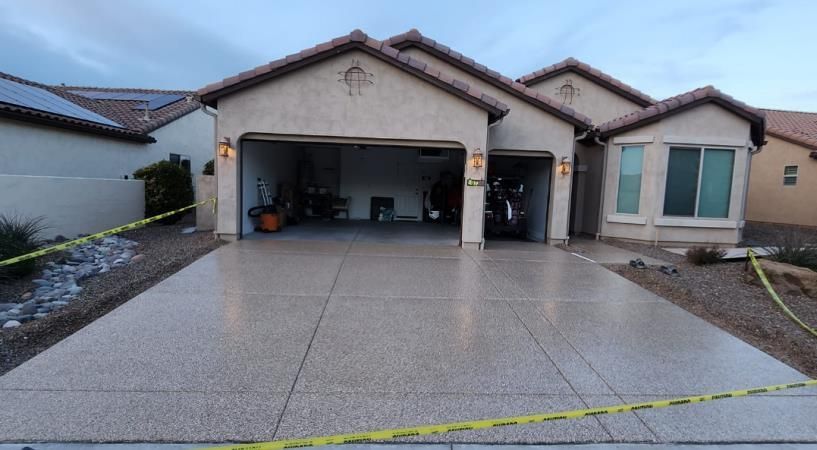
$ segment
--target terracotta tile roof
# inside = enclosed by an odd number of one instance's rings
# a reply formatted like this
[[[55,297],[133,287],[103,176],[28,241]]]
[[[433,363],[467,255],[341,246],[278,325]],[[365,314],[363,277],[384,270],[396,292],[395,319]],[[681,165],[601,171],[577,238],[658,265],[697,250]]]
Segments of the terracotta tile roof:
[[[8,103],[0,102],[0,117],[4,117],[29,122],[86,132],[96,134],[141,142],[156,142],[153,138],[140,131],[127,128],[120,128],[78,118],[56,114],[50,112]],[[82,97],[68,93],[50,86],[42,84],[0,72],[0,78],[42,89],[103,116],[118,123],[122,123],[99,109],[89,107],[82,102]]]
[[[84,107],[124,125],[129,129],[143,134],[147,134],[167,124],[200,108],[201,104],[196,100],[194,91],[145,89],[135,88],[107,88],[80,86],[60,86],[50,86],[53,91],[61,92],[63,96],[72,96],[72,101]],[[161,108],[149,111],[149,119],[145,121],[145,113],[143,109],[134,109],[144,105],[143,101],[133,101],[93,99],[74,94],[68,91],[118,92],[152,94],[175,94],[186,98],[169,104]]]
[[[812,150],[817,150],[817,113],[766,109],[762,109],[766,114],[766,132],[771,135],[803,146]]]
[[[529,86],[544,80],[549,79],[569,71],[574,71],[604,87],[615,92],[624,97],[643,107],[650,105],[656,102],[657,100],[621,81],[589,65],[574,58],[570,57],[562,61],[520,77],[517,81]]]
[[[729,96],[710,85],[663,100],[648,107],[606,122],[599,125],[598,129],[602,137],[607,137],[654,122],[705,103],[713,102],[749,120],[752,124],[752,140],[757,145],[763,145],[765,119],[763,111],[752,107]]]
[[[438,42],[423,35],[416,29],[412,29],[407,32],[391,37],[383,42],[384,44],[401,50],[411,46],[415,46],[426,51],[439,58],[515,96],[576,125],[585,128],[590,126],[592,122],[590,118],[552,98],[527,87],[523,84],[515,81]]]
[[[471,103],[488,111],[494,121],[509,113],[508,106],[464,82],[455,79],[437,70],[418,59],[412,58],[356,29],[348,35],[343,36],[249,70],[199,89],[198,94],[202,102],[211,106],[216,106],[219,97],[256,84],[282,74],[287,73],[310,64],[352,49],[360,50],[417,76]]]

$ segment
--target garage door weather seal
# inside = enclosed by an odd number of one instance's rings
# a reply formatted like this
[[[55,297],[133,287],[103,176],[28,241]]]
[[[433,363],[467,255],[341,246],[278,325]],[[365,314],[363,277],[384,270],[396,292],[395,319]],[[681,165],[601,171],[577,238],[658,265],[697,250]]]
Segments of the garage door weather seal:
[[[369,432],[336,435],[308,438],[283,440],[259,443],[238,444],[205,448],[212,450],[278,450],[329,445],[375,442],[401,438],[433,435],[451,432],[530,424],[630,412],[646,409],[652,409],[695,404],[711,401],[741,397],[817,385],[817,380],[806,380],[806,381],[705,395],[685,397],[641,403],[626,404],[604,407],[520,416],[433,425],[427,425],[408,428],[388,429]]]

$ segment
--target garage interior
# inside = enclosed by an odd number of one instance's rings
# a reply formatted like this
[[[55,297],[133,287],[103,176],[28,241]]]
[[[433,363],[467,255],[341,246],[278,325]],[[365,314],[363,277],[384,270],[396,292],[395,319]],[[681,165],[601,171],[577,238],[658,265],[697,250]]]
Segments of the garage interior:
[[[541,242],[546,242],[552,164],[554,158],[528,155],[517,152],[491,152],[488,161],[486,188],[485,240],[523,240]]]
[[[330,240],[439,245],[459,245],[465,153],[462,149],[408,147],[245,140],[241,144],[242,234],[243,239]],[[268,233],[257,231],[260,219],[247,215],[250,208],[265,204],[258,181],[266,182],[280,225],[279,231]]]

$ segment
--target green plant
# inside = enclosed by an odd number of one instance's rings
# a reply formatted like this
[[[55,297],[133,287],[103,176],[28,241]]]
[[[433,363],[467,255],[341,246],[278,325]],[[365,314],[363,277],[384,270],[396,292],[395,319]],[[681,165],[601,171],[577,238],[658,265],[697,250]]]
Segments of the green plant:
[[[205,163],[202,173],[204,175],[214,175],[214,160],[212,159]]]
[[[726,254],[726,251],[715,247],[710,248],[702,246],[695,246],[688,249],[686,253],[687,261],[695,265],[703,265],[714,264],[720,262]]]
[[[809,241],[806,234],[799,231],[793,230],[781,234],[778,241],[773,246],[765,248],[769,253],[769,258],[775,261],[802,267],[817,271],[817,247],[813,243]]]
[[[137,170],[134,174],[134,178],[145,181],[145,213],[147,217],[164,213],[190,205],[193,201],[194,196],[192,186],[191,175],[180,166],[169,161],[160,161]],[[159,221],[165,224],[172,224],[181,219],[182,214],[176,214]]]
[[[4,260],[29,253],[39,248],[42,243],[41,234],[47,227],[43,224],[44,219],[40,217],[31,218],[18,215],[10,215],[0,214],[0,260]],[[25,276],[33,272],[36,268],[36,259],[32,259],[0,268],[0,278],[17,278]]]

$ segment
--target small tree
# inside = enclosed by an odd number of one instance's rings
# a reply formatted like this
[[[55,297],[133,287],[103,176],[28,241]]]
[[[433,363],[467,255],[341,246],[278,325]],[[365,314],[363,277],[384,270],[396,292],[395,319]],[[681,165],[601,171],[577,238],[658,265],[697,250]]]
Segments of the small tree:
[[[214,160],[212,159],[205,163],[202,173],[204,175],[214,175]]]
[[[194,198],[191,175],[180,166],[169,161],[160,161],[135,171],[134,178],[145,181],[145,210],[146,218],[190,205]],[[160,220],[161,223],[170,224],[174,223],[181,219],[180,213]]]

